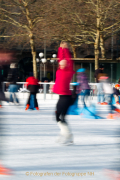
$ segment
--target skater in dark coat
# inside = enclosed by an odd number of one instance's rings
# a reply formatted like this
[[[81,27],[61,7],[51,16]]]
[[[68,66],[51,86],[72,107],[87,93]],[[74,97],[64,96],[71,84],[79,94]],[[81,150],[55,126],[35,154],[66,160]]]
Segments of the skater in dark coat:
[[[94,76],[96,80],[96,83],[100,82],[98,80],[98,75],[101,73],[103,73],[104,67],[103,65],[100,65],[98,69],[95,70],[95,72]]]
[[[1,71],[1,67],[0,69],[0,109],[2,106],[1,101],[5,101],[8,102],[9,100],[10,99],[6,98],[2,88],[4,87],[2,87],[3,83],[3,76]]]
[[[12,175],[11,170],[7,168],[2,165],[2,158],[3,160],[2,153],[2,143],[3,139],[1,142],[2,136],[3,132],[4,134],[4,129],[6,128],[2,128],[2,120],[1,113],[0,116],[0,176],[3,175],[1,176],[6,175],[4,176],[8,175]],[[9,101],[8,98],[6,98],[2,88],[3,78],[3,76],[1,70],[1,66],[0,68],[0,101],[7,101],[8,102]],[[1,105],[0,103],[0,107],[3,107]],[[5,121],[6,120],[3,121],[4,123]]]
[[[35,107],[34,108],[34,109],[39,110],[38,103],[36,97],[36,95],[40,86],[39,87],[38,79],[34,78],[36,77],[31,76],[27,78],[25,86],[27,86],[27,88],[30,92],[30,93],[27,103],[25,110],[28,110],[30,106],[30,101],[32,96],[34,100],[34,102],[33,102]]]
[[[18,71],[17,64],[15,63],[11,63],[10,68],[7,79],[9,86],[8,88],[10,93],[10,102],[16,102],[18,105],[19,101],[15,93],[18,91],[18,87],[17,83],[18,79]]]

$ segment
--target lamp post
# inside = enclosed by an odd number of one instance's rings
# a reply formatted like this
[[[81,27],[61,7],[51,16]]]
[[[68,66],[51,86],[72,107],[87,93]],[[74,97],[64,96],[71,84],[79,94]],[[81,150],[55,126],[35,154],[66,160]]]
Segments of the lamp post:
[[[53,82],[55,78],[54,65],[55,60],[53,59],[51,59],[50,62],[53,63]],[[56,54],[53,54],[52,57],[55,58],[56,58]]]
[[[44,58],[41,59],[41,60],[44,65],[44,78],[46,74],[45,71],[45,64],[47,60]]]
[[[91,84],[91,79],[92,67],[92,63],[90,63],[90,82]]]
[[[45,63],[47,62],[46,58],[42,58],[44,57],[44,53],[40,52],[42,53],[39,53],[40,60],[44,65],[44,78],[45,76]],[[40,79],[41,81],[42,74],[41,67],[41,63],[40,65]],[[46,56],[46,55],[45,54],[45,56]]]
[[[113,80],[113,64],[111,64],[111,84]]]
[[[44,78],[45,76],[45,63],[47,62],[46,58],[43,58],[45,56],[46,57],[46,54],[45,54],[41,52],[42,53],[39,53],[40,60],[44,65]],[[46,98],[46,82],[43,86],[44,92],[44,101]],[[41,63],[40,66],[40,81],[42,76],[41,71],[42,73],[41,68]]]
[[[36,58],[36,61],[37,63],[40,63],[40,61],[39,58]],[[39,70],[37,70],[38,72]],[[38,68],[37,68],[38,69]]]

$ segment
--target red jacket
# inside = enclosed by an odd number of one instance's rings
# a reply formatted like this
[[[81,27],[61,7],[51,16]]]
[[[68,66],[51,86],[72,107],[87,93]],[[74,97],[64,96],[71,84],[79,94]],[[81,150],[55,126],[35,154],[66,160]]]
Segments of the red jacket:
[[[72,77],[74,73],[74,71],[63,69],[58,69],[56,73],[56,79],[55,84],[53,88],[53,92],[60,95],[70,95],[72,94],[70,88],[70,84]]]
[[[57,59],[58,57],[58,62],[60,62],[62,60],[67,60],[67,64],[66,68],[62,69],[58,69],[56,73],[56,79],[55,84],[53,88],[53,92],[60,95],[70,95],[72,94],[70,90],[70,84],[72,77],[75,72],[73,70],[73,61],[71,60],[71,56],[70,52],[68,48],[64,48],[60,47],[58,49]]]

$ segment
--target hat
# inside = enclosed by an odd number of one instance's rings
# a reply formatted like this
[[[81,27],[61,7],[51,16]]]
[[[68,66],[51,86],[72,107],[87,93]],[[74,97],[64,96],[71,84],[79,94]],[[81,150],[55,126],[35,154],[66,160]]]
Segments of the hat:
[[[81,68],[76,71],[78,72],[85,72],[86,69],[85,68]]]
[[[118,85],[117,83],[115,86],[115,88],[120,87],[119,83]]]
[[[104,68],[104,66],[103,65],[99,65],[99,68]]]

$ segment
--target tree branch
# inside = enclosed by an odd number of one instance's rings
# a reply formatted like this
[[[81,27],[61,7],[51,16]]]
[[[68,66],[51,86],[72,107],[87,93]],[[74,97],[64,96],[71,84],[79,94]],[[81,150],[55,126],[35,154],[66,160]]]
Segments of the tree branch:
[[[9,11],[2,8],[0,8],[0,10],[12,15],[21,15],[21,13],[13,12],[9,12]]]
[[[0,39],[2,36],[4,38],[15,37],[24,36],[28,36],[28,34],[15,34],[13,35],[9,35],[11,36],[5,35],[0,35]]]

